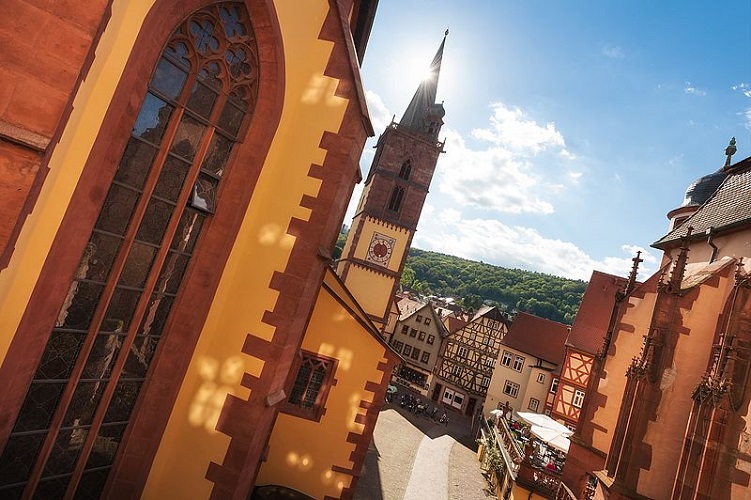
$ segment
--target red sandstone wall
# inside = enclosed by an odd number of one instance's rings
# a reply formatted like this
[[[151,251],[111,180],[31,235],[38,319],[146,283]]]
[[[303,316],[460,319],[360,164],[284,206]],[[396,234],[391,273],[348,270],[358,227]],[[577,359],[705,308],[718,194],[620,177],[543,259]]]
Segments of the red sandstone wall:
[[[13,243],[23,219],[33,206],[36,196],[35,191],[44,179],[46,170],[42,168],[55,142],[59,127],[67,117],[72,96],[86,67],[90,50],[108,6],[110,0],[3,0],[0,6],[0,66],[2,74],[0,81],[0,198],[2,202],[0,213],[0,268],[5,267],[10,255],[9,243]]]

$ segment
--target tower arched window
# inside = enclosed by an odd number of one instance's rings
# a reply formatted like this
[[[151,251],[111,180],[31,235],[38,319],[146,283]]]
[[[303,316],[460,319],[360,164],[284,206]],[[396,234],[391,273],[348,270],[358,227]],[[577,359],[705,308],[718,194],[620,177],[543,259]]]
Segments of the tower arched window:
[[[411,161],[407,159],[402,165],[400,169],[399,176],[401,179],[405,180],[409,180],[411,174],[412,166]]]
[[[404,192],[404,188],[397,186],[395,186],[392,191],[392,194],[388,206],[389,210],[396,212],[400,210],[403,199]]]
[[[109,190],[54,325],[19,414],[0,459],[0,498],[15,498],[21,496],[51,498],[99,498],[161,337],[169,334],[165,327],[197,244],[202,227],[208,223],[218,204],[218,188],[233,148],[253,112],[258,88],[258,49],[243,2],[214,4],[192,14],[174,30],[157,64]]]

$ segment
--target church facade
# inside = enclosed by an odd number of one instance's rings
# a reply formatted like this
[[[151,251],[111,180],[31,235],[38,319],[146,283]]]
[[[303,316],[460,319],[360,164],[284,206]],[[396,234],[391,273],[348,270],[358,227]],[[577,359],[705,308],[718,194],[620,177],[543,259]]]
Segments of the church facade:
[[[8,203],[0,221],[0,377],[0,495],[4,498],[86,496],[94,498],[247,497],[255,485],[282,485],[312,497],[351,497],[391,371],[402,359],[382,341],[378,320],[393,294],[365,293],[330,270],[331,255],[354,185],[362,179],[357,161],[371,129],[359,73],[377,3],[369,0],[292,2],[267,0],[217,2],[202,0],[106,0],[61,6],[16,0],[0,28],[13,48],[0,55],[9,74],[0,84],[0,165],[3,171],[0,187]],[[406,210],[400,218],[368,212],[368,221],[380,229],[364,235],[377,260],[360,260],[397,282],[408,242],[419,214]],[[420,135],[417,146],[403,140],[404,158],[421,165],[423,150],[436,157],[440,148]],[[428,192],[423,173],[403,185],[403,208],[416,206],[404,192]],[[374,232],[394,239],[388,270]],[[382,197],[380,174],[372,173],[369,194]],[[38,39],[27,36],[30,25],[46,26]]]
[[[618,293],[612,317],[601,351],[595,362],[580,423],[568,454],[572,465],[588,464],[590,489],[595,486],[608,498],[748,498],[751,490],[751,442],[749,414],[751,407],[751,329],[748,317],[751,298],[747,260],[751,257],[751,211],[750,198],[751,157],[731,165],[732,148],[724,167],[689,186],[683,205],[670,213],[670,232],[652,245],[665,253],[661,269],[643,282]],[[588,478],[567,473],[568,461],[563,473],[573,491],[582,491]]]

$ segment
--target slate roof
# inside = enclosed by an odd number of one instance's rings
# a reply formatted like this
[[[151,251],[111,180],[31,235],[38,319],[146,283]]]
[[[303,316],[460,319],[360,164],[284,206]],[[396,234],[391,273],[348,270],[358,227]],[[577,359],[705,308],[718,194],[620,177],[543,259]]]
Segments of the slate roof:
[[[437,86],[440,73],[442,60],[446,37],[445,35],[432,62],[429,69],[429,77],[422,81],[405,111],[404,114],[399,124],[416,130],[422,130],[424,126],[425,117],[431,107],[436,106],[435,102],[437,93]],[[441,109],[443,105],[438,105]]]
[[[714,234],[728,231],[751,224],[751,156],[728,168],[729,175],[711,197],[693,214],[684,222],[659,240],[651,245],[659,249],[665,249],[673,246],[687,235],[689,226],[693,228],[692,239],[707,239],[707,231],[711,229]]]
[[[567,325],[542,318],[526,313],[518,312],[501,344],[555,364],[562,364],[565,354],[565,344],[569,329]]]
[[[598,271],[593,271],[567,339],[566,345],[581,351],[594,355],[599,351],[608,328],[616,298],[617,292],[622,291],[627,283],[627,279]]]

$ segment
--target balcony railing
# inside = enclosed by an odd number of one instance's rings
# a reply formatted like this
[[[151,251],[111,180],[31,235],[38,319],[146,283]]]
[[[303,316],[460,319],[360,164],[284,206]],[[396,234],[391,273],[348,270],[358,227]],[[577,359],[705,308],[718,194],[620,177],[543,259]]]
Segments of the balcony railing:
[[[501,467],[499,471],[495,471],[497,475],[493,485],[497,490],[502,490],[510,481],[531,491],[547,498],[559,500],[576,500],[576,496],[562,482],[560,472],[549,470],[544,467],[541,460],[534,455],[533,448],[528,442],[520,441],[520,437],[510,429],[505,419],[500,419],[497,425],[491,426],[483,420],[483,434],[492,438],[486,441],[495,445],[503,458],[505,468]],[[498,497],[503,499],[503,491],[497,491]]]

